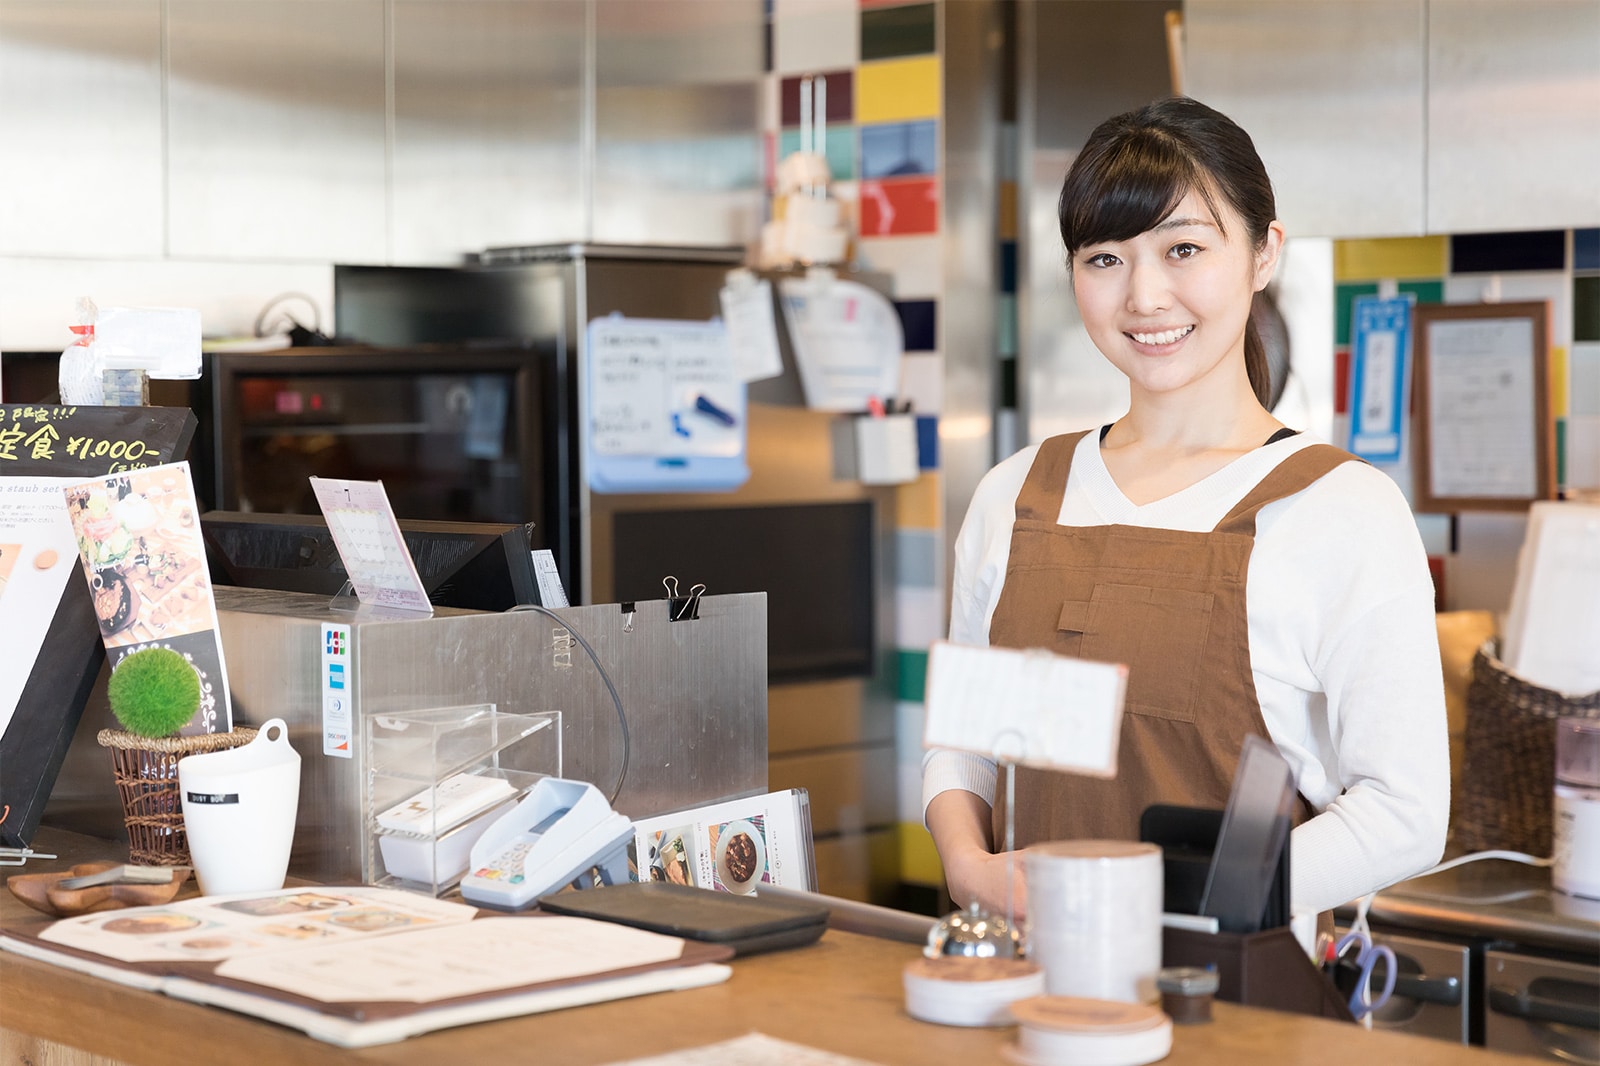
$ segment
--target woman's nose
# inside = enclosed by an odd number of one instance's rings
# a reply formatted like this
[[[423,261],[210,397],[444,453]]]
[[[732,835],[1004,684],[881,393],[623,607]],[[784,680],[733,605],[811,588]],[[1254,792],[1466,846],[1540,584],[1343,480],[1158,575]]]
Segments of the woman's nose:
[[[1170,291],[1165,274],[1159,264],[1135,262],[1128,273],[1127,308],[1131,313],[1148,314],[1166,310],[1170,304]]]

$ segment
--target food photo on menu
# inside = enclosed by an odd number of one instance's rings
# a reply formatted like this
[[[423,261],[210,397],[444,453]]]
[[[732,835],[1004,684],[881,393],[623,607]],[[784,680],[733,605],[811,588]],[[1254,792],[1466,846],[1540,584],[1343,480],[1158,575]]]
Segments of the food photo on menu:
[[[100,631],[113,667],[127,655],[149,646],[168,647],[184,655],[200,674],[202,697],[200,709],[181,733],[225,731],[232,728],[218,623],[188,463],[173,463],[66,485],[65,499],[83,571],[88,582]]]
[[[709,835],[714,859],[713,870],[715,887],[736,893],[748,893],[764,882],[769,882],[766,844],[762,816],[755,815],[750,818],[709,826]]]

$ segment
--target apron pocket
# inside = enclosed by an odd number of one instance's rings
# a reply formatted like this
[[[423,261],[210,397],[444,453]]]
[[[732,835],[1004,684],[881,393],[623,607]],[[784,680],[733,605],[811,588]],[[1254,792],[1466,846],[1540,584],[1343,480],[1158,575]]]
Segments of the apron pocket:
[[[1213,594],[1125,584],[1096,584],[1089,601],[1074,600],[1063,603],[1058,620],[1058,635],[1065,644],[1078,643],[1081,658],[1126,664],[1129,668],[1125,708],[1130,713],[1186,722],[1195,720],[1197,695],[1206,665],[1204,653],[1208,638]]]

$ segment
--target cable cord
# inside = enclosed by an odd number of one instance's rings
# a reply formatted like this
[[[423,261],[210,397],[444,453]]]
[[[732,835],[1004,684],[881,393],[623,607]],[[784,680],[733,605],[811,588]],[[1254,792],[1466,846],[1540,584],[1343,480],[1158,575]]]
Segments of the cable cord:
[[[1415,877],[1425,877],[1489,858],[1496,858],[1530,866],[1552,866],[1555,862],[1554,858],[1543,858],[1523,852],[1504,852],[1495,849],[1493,852],[1473,852],[1468,855],[1459,855],[1422,872]],[[1389,1002],[1389,992],[1394,991],[1394,965],[1389,966],[1389,987],[1375,1005],[1365,996],[1370,968],[1365,972],[1355,994],[1362,997],[1365,1012],[1357,1013],[1358,1019],[1368,1029],[1373,1028],[1373,1010]],[[1371,928],[1366,925],[1366,916],[1381,889],[1364,895],[1355,906],[1355,921],[1350,923],[1350,932],[1346,934],[1346,941],[1352,936],[1361,936],[1370,942]],[[1352,996],[1352,1012],[1354,1012],[1355,1000]]]
[[[533,611],[546,616],[557,623],[571,635],[589,656],[613,701],[622,737],[622,759],[615,785],[608,797],[608,803],[614,803],[623,786],[629,766],[631,753],[631,738],[621,699],[611,679],[601,664],[598,657],[584,637],[567,621],[548,608],[535,604],[520,604],[509,608],[507,613],[514,612]]]

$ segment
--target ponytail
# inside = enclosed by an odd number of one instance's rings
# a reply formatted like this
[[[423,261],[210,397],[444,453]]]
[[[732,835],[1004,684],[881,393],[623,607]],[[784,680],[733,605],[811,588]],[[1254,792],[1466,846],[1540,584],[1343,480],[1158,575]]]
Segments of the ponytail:
[[[1271,376],[1265,348],[1253,313],[1247,321],[1244,342],[1245,365],[1249,382],[1258,400],[1265,409],[1271,410],[1272,390]]]

